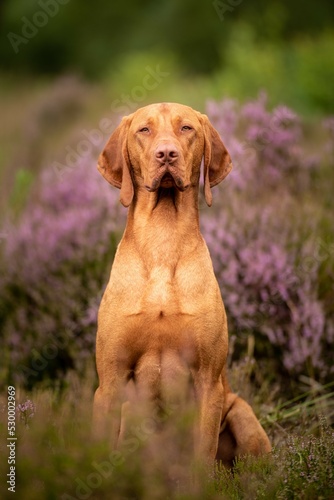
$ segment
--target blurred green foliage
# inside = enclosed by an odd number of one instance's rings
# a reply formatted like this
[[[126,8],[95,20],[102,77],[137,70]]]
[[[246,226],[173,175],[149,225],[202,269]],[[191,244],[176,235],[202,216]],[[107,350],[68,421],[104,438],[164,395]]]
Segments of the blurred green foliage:
[[[228,56],[228,41],[234,25],[242,21],[252,27],[258,41],[266,48],[268,43],[287,44],[294,38],[305,35],[313,37],[327,29],[333,28],[334,6],[332,0],[321,0],[315,4],[296,0],[292,3],[287,0],[227,1],[174,0],[155,2],[151,0],[129,0],[125,2],[107,2],[95,0],[94,4],[86,0],[1,0],[0,5],[0,25],[3,36],[0,51],[0,58],[2,69],[52,73],[67,70],[75,70],[91,77],[99,76],[116,63],[128,52],[135,50],[148,50],[154,47],[161,51],[173,52],[185,73],[210,73],[225,63]],[[25,42],[19,43],[16,55],[7,36],[9,32],[23,37],[24,25],[33,24]],[[40,12],[46,12],[44,20]]]
[[[187,102],[187,96],[198,96],[198,102],[203,102],[206,97],[220,98],[224,93],[243,100],[256,95],[261,88],[267,89],[273,103],[285,102],[304,112],[334,112],[334,98],[331,83],[334,75],[332,56],[334,52],[334,3],[330,0],[322,0],[315,4],[296,0],[292,3],[288,1],[216,0],[205,2],[198,0],[163,0],[158,3],[151,0],[129,0],[125,3],[96,0],[93,5],[86,0],[1,0],[0,4],[0,27],[3,34],[0,44],[0,73],[24,78],[28,75],[34,77],[70,72],[91,80],[111,81],[111,91],[115,91],[113,98],[123,89],[137,84],[138,77],[153,60],[172,75],[163,99]],[[187,85],[182,92],[183,82]],[[179,87],[174,89],[176,81]]]
[[[34,175],[28,169],[21,168],[16,171],[15,178],[15,182],[11,193],[10,200],[10,205],[14,213],[19,212],[25,203],[29,194],[30,189],[34,181]]]
[[[214,94],[237,96],[243,100],[253,97],[261,89],[267,91],[272,104],[285,103],[296,108],[306,114],[311,111],[318,111],[326,114],[334,112],[334,97],[333,88],[330,82],[334,82],[334,67],[333,63],[334,43],[334,32],[327,31],[320,34],[314,40],[307,36],[292,41],[287,44],[278,44],[273,41],[269,41],[265,44],[259,42],[253,29],[247,24],[242,24],[231,31],[225,65],[211,76],[212,86],[214,90]]]

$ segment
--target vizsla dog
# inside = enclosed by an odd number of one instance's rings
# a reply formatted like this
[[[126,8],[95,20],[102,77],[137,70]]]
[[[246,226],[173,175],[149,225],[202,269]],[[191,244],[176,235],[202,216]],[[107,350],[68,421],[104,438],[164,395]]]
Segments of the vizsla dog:
[[[230,466],[237,455],[269,452],[271,448],[267,436],[249,405],[230,391],[225,372],[228,347],[227,320],[218,284],[215,278],[208,250],[199,228],[198,194],[201,164],[204,156],[204,192],[206,203],[211,207],[212,199],[211,188],[223,180],[232,169],[231,159],[219,135],[206,116],[184,105],[167,103],[147,105],[124,119],[111,136],[99,159],[98,169],[108,182],[120,189],[120,202],[129,208],[126,229],[116,252],[109,283],[102,300],[99,312],[96,355],[99,384],[94,401],[94,422],[98,427],[105,416],[117,408],[117,414],[110,427],[111,442],[116,446],[119,439],[121,420],[121,395],[125,385],[132,379],[138,391],[151,401],[160,401],[171,383],[188,374],[198,410],[197,455],[209,462],[216,458]]]

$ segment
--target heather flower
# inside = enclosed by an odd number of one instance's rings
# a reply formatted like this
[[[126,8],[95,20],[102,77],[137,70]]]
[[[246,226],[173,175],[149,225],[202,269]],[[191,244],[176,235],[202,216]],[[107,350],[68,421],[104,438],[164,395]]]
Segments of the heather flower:
[[[232,184],[239,189],[246,189],[251,182],[253,191],[260,192],[269,187],[276,188],[278,183],[282,181],[292,180],[291,186],[297,187],[304,189],[309,179],[309,170],[315,167],[315,158],[310,160],[309,155],[304,155],[304,149],[302,145],[303,135],[300,119],[294,112],[285,106],[277,106],[271,113],[267,108],[267,96],[262,92],[257,100],[249,102],[242,106],[233,101],[228,100],[220,103],[208,102],[207,107],[207,113],[211,121],[220,133],[232,157],[235,168],[231,175]],[[237,138],[239,130],[242,130],[243,141]]]
[[[332,494],[334,490],[333,468],[334,462],[333,434],[330,427],[320,419],[320,437],[310,435],[307,440],[301,436],[288,436],[287,447],[273,451],[276,463],[281,463],[281,467],[282,481],[281,485],[280,498],[290,498],[295,493],[303,491],[306,498],[332,498]]]
[[[327,117],[323,122],[323,124],[324,128],[328,130],[332,138],[333,137],[334,139],[334,116],[329,116],[331,117]]]
[[[38,191],[17,224],[8,224],[8,236],[4,250],[5,272],[2,278],[1,307],[2,341],[9,350],[11,372],[15,381],[31,384],[44,378],[61,376],[70,368],[83,369],[86,360],[91,359],[94,351],[97,309],[107,278],[115,246],[117,230],[124,223],[125,213],[118,201],[119,193],[111,188],[97,172],[94,159],[82,159],[81,164],[61,181],[50,168],[42,174]]]
[[[18,413],[20,419],[24,424],[27,427],[29,427],[29,420],[33,418],[36,412],[36,408],[34,403],[30,400],[27,400],[24,404],[20,404],[16,407],[17,415]]]
[[[326,372],[324,357],[327,343],[331,342],[332,323],[326,316],[324,308],[317,295],[318,274],[320,262],[311,256],[316,254],[316,242],[310,238],[301,245],[298,241],[298,226],[295,221],[293,233],[288,225],[284,226],[283,221],[289,220],[291,206],[288,201],[284,208],[284,201],[281,196],[271,200],[271,205],[260,211],[258,205],[242,207],[240,197],[235,195],[233,199],[223,199],[228,205],[219,217],[212,217],[208,214],[202,217],[202,231],[210,250],[214,267],[221,289],[229,321],[231,333],[237,332],[241,334],[249,332],[255,333],[259,342],[263,343],[263,336],[281,353],[283,365],[288,372],[301,372],[310,363],[322,373]],[[304,259],[312,259],[312,265],[304,273],[302,266]]]
[[[239,115],[237,109],[237,101],[232,99],[225,99],[218,103],[211,100],[207,101],[206,107],[206,111],[211,121],[220,132],[225,141],[226,140],[234,137],[237,130],[238,125],[239,121]]]
[[[301,121],[295,113],[285,106],[278,106],[272,112],[268,111],[265,93],[260,95],[258,99],[239,107],[235,101],[209,102],[207,110],[210,119],[221,134],[230,153],[235,167],[226,183],[217,189],[215,197],[216,209],[220,211],[219,216],[208,212],[202,219],[202,230],[211,252],[214,266],[222,292],[232,333],[237,331],[241,336],[248,331],[254,332],[265,353],[263,338],[267,339],[280,355],[285,369],[290,372],[301,372],[311,365],[322,375],[329,373],[330,367],[326,362],[328,346],[333,344],[333,322],[327,315],[323,304],[318,296],[318,279],[321,261],[317,257],[316,233],[319,222],[313,213],[301,210],[295,197],[299,189],[306,189],[311,183],[312,169],[319,164],[319,157],[310,157],[304,153],[303,136]],[[293,213],[299,213],[299,217],[291,217]],[[242,143],[239,136],[247,138]]]
[[[330,154],[332,158],[331,159],[333,163],[334,147],[334,116],[330,116],[323,121],[323,128],[327,131],[328,135],[328,139],[326,144],[325,147],[326,151]]]

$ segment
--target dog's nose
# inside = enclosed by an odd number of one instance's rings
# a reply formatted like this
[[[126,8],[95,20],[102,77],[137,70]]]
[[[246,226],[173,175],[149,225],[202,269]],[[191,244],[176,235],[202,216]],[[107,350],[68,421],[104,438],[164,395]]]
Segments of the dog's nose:
[[[177,148],[172,144],[163,144],[156,149],[155,154],[156,159],[162,164],[167,163],[171,164],[172,163],[176,161],[179,155]]]

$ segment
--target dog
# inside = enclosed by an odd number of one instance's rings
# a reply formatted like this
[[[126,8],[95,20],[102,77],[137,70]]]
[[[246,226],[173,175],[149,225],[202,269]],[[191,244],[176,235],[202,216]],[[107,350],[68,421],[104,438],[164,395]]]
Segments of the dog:
[[[168,391],[169,386],[187,376],[194,395],[198,411],[198,424],[195,454],[210,463],[217,459],[230,466],[236,457],[245,454],[257,455],[271,451],[269,439],[249,405],[229,389],[226,373],[226,362],[228,350],[228,334],[226,314],[208,250],[200,231],[198,202],[201,165],[203,160],[205,201],[209,207],[212,203],[212,187],[223,181],[232,169],[231,158],[220,137],[205,115],[181,104],[159,103],[143,107],[123,119],[111,136],[98,160],[98,170],[110,184],[120,189],[120,201],[125,207],[129,207],[126,228],[116,252],[109,281],[99,308],[96,356],[99,384],[94,397],[94,425],[99,428],[104,418],[113,411],[109,432],[112,445],[117,447],[120,440],[122,393],[129,381],[133,381],[139,394],[148,401],[159,402]]]

